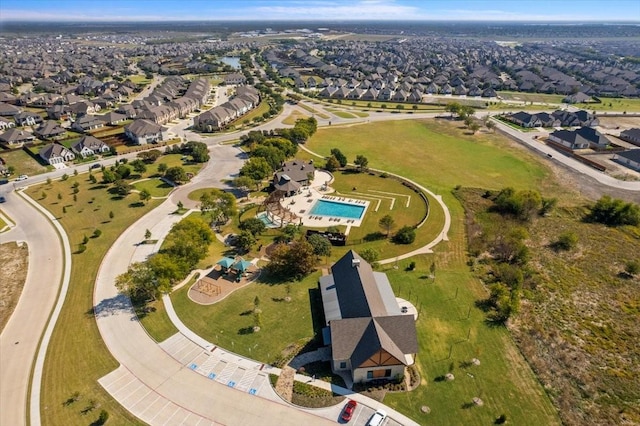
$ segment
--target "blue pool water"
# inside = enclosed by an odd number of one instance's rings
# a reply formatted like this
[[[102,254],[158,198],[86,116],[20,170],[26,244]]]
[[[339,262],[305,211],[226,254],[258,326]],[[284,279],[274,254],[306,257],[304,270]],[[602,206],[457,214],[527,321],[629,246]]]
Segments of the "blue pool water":
[[[356,205],[324,200],[318,200],[309,213],[311,215],[328,216],[355,219],[360,219],[362,216],[365,209],[365,205]]]

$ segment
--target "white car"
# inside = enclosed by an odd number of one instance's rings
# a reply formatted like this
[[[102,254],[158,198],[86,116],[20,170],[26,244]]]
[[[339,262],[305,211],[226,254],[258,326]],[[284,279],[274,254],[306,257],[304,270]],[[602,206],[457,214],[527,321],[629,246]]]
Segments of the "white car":
[[[16,177],[16,181],[22,181],[28,179],[28,176],[26,175],[20,175],[17,179]]]
[[[367,426],[380,426],[386,418],[387,417],[387,413],[380,409],[376,411],[367,424]]]

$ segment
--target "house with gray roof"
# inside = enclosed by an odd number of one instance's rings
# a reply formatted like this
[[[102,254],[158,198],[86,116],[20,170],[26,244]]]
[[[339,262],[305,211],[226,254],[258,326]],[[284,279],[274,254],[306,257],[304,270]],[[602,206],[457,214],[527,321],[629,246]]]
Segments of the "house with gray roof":
[[[156,143],[165,140],[167,137],[166,133],[167,129],[151,121],[143,119],[138,119],[125,127],[125,135],[135,143],[139,145],[142,145],[150,143]]]
[[[63,137],[66,133],[66,129],[62,128],[56,121],[48,120],[44,122],[38,127],[34,130],[34,134],[41,139],[59,139]]]
[[[623,140],[633,144],[637,146],[640,146],[640,128],[630,128],[632,129],[628,129],[621,132],[619,137]]]
[[[51,165],[59,164],[63,164],[67,161],[71,161],[75,159],[75,154],[61,144],[54,143],[46,146],[39,151],[39,156],[46,162]]]
[[[93,156],[97,154],[110,152],[109,146],[105,142],[90,135],[85,135],[79,140],[71,145],[72,150],[83,158]]]
[[[312,161],[308,162],[297,159],[283,163],[282,169],[274,174],[273,183],[275,189],[284,192],[286,196],[294,194],[304,185],[308,185],[310,180],[312,180],[315,172],[315,167]]]
[[[323,334],[326,343],[331,347],[332,359],[332,370],[336,373],[348,373],[355,384],[380,379],[394,379],[405,375],[405,368],[414,364],[418,346],[417,335],[414,315],[403,313],[396,299],[386,274],[374,271],[369,263],[351,249],[331,267],[331,273],[320,278],[319,282],[326,324]]]
[[[613,160],[627,167],[640,171],[640,149],[634,149],[625,151],[618,153],[614,155]]]
[[[23,130],[12,128],[5,132],[0,135],[0,143],[10,147],[21,146],[25,143],[32,142],[36,137],[31,133]]]

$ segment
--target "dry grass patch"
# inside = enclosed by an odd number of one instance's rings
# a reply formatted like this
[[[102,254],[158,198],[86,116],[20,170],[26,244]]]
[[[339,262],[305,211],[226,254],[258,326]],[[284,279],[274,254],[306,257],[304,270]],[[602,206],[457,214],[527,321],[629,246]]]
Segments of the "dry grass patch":
[[[0,277],[0,332],[3,330],[15,308],[19,299],[26,280],[28,265],[28,247],[24,244],[20,246],[14,242],[0,244]]]

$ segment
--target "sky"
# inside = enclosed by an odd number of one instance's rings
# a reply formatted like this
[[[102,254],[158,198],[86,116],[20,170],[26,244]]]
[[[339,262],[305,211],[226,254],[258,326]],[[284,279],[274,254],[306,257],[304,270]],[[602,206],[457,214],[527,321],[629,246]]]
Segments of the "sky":
[[[0,0],[0,21],[168,21],[209,20],[221,21],[230,20],[300,20],[337,21],[360,20],[444,20],[487,21],[631,21],[640,22],[640,0],[409,0],[178,0]]]

